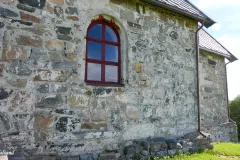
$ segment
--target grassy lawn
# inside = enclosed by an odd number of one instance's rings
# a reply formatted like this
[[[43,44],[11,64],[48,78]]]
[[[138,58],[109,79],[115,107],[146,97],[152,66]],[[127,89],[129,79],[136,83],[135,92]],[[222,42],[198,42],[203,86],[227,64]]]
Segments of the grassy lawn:
[[[166,157],[164,158],[157,158],[154,160],[240,160],[240,144],[226,143],[217,143],[215,144],[214,145],[214,149],[212,150],[208,150],[201,153],[194,154],[190,155],[180,155],[173,158]]]

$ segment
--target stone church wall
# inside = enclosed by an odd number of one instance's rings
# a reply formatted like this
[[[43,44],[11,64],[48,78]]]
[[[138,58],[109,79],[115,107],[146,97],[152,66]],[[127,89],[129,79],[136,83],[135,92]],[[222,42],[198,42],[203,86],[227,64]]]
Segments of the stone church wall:
[[[108,148],[108,150],[119,150],[119,144],[129,140],[151,138],[155,137],[174,138],[181,137],[189,133],[197,131],[197,102],[195,36],[197,25],[196,21],[160,8],[139,1],[97,0],[0,0],[0,7],[0,118],[0,129],[1,141],[10,145],[27,154],[48,155],[52,154],[63,155],[77,155],[82,153],[103,152]],[[115,22],[120,28],[119,32],[121,40],[122,72],[122,86],[116,87],[87,86],[84,81],[85,70],[86,36],[87,28],[93,19],[97,19],[100,15]]]
[[[202,130],[206,133],[208,133],[213,141],[233,141],[237,142],[237,127],[235,123],[229,120],[228,113],[228,99],[227,94],[226,77],[225,62],[224,57],[216,55],[212,53],[201,50],[200,55],[200,95],[200,102],[201,124]]]

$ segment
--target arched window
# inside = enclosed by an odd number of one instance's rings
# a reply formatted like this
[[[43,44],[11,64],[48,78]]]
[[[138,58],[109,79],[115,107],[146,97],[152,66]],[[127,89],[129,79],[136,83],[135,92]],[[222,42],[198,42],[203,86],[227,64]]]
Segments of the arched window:
[[[120,42],[120,38],[117,30],[117,26],[113,23],[104,19],[99,19],[93,21],[88,28],[86,40],[87,40],[86,47],[86,55],[85,78],[85,82],[89,84],[102,85],[115,85],[120,84],[121,70],[121,61]]]

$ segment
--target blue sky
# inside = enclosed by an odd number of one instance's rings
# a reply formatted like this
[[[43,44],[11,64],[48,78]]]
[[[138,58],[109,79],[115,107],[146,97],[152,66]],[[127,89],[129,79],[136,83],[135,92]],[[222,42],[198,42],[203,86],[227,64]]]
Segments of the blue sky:
[[[216,24],[206,30],[215,38],[226,48],[239,59],[240,59],[240,0],[190,0],[190,3],[191,2],[211,18],[218,23],[216,23]],[[239,60],[227,65],[228,73],[228,79],[229,99],[232,100],[238,95],[240,95],[240,60]]]

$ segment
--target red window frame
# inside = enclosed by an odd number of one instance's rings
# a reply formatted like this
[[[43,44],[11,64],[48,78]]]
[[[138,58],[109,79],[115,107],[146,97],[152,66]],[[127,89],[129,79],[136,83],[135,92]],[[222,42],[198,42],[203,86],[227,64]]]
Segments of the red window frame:
[[[94,20],[89,26],[87,31],[86,44],[86,55],[85,62],[86,60],[85,67],[85,83],[89,84],[90,85],[114,86],[118,86],[120,85],[121,77],[121,49],[120,51],[121,46],[120,41],[120,37],[118,31],[117,32],[118,26],[117,27],[116,24],[111,21],[108,21],[104,19],[97,19],[99,20]],[[89,40],[91,42],[96,42],[101,44],[102,45],[101,56],[101,60],[93,59],[88,58],[88,44]],[[101,81],[97,81],[89,80],[87,79],[88,75],[88,63],[101,64]],[[110,45],[117,46],[118,48],[118,62],[114,62],[108,61],[105,60],[105,49],[106,45]],[[106,74],[105,67],[106,65],[117,66],[118,68],[118,78],[117,76],[118,81],[116,82],[109,82],[105,81],[105,72]],[[102,39],[98,39],[90,37],[89,36],[89,32],[91,28],[98,24],[102,24]],[[105,34],[106,32],[106,26],[110,27],[114,32],[117,38],[117,42],[115,42],[107,41],[106,38]]]

